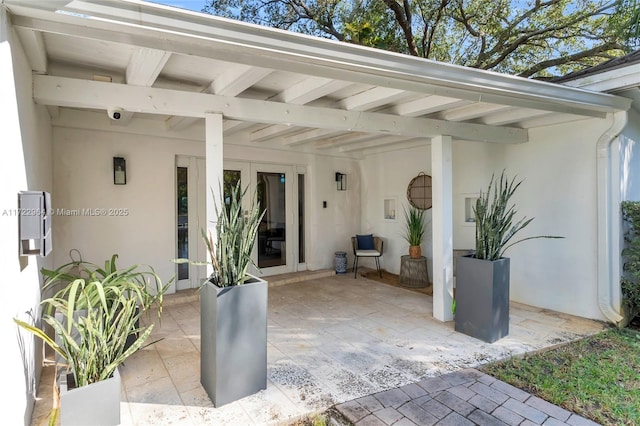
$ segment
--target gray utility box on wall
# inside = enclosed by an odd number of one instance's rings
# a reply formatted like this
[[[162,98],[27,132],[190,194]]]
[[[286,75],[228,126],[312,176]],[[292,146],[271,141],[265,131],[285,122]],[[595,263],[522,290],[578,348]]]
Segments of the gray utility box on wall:
[[[51,205],[51,198],[49,192],[37,191],[20,191],[18,199],[19,239],[20,255],[35,255],[46,256],[51,252],[52,248],[51,217],[52,212]]]

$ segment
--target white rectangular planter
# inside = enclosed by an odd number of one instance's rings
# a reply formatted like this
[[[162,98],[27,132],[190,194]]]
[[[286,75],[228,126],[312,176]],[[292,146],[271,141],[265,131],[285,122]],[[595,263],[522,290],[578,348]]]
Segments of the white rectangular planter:
[[[483,260],[468,256],[462,256],[457,258],[455,300],[456,298],[455,325],[455,330],[492,344],[499,339],[508,335],[509,331],[509,309],[510,259],[504,258],[494,261]]]
[[[67,388],[67,372],[63,371],[59,378],[60,400],[60,422],[62,426],[73,425],[84,426],[88,425],[103,426],[120,425],[120,417],[121,377],[117,368],[111,378],[82,387],[71,389]]]
[[[214,406],[218,407],[266,389],[267,377],[267,309],[268,283],[253,276],[250,282],[237,286],[220,288],[208,282],[200,290],[201,310],[201,382],[208,394]]]

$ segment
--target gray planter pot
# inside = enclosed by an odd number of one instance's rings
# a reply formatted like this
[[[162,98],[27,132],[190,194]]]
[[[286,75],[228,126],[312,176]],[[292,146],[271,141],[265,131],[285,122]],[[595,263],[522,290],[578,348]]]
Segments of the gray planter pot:
[[[200,295],[201,307],[201,382],[208,394],[214,406],[218,407],[255,393],[266,388],[267,380],[267,308],[268,286],[266,281],[253,277],[251,281],[239,286],[220,288],[208,282],[201,289]]]
[[[455,298],[456,302],[455,321],[455,330],[486,342],[492,343],[509,334],[509,292],[510,258],[504,258],[494,261],[483,260],[468,256],[462,256],[457,259]]]
[[[112,378],[81,387],[69,390],[67,371],[63,370],[59,378],[60,402],[60,422],[62,426],[73,425],[83,426],[90,425],[102,425],[107,426],[120,424],[121,377],[117,368]]]

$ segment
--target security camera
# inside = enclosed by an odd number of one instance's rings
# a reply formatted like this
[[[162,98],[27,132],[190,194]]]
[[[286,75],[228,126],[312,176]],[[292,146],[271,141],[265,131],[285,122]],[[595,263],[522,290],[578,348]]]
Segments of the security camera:
[[[123,108],[113,107],[107,110],[108,115],[110,119],[115,120],[120,120],[124,112]]]

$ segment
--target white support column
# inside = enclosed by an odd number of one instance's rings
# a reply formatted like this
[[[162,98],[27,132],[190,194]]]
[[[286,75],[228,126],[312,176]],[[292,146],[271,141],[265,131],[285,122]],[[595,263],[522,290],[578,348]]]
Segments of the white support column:
[[[220,202],[223,178],[223,118],[222,114],[214,113],[205,113],[205,150],[206,184],[206,226],[208,231],[212,234],[215,242],[216,236],[215,229],[217,221],[215,205]],[[212,265],[207,265],[207,276],[210,276],[212,269]]]
[[[453,242],[452,221],[453,216],[452,175],[452,137],[441,135],[431,139],[432,176],[433,174],[432,185],[433,209],[432,213],[433,257],[433,316],[440,321],[449,321],[454,318],[451,310],[453,289]]]

